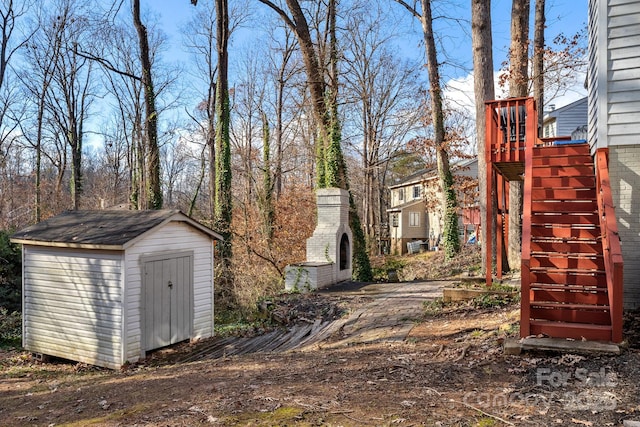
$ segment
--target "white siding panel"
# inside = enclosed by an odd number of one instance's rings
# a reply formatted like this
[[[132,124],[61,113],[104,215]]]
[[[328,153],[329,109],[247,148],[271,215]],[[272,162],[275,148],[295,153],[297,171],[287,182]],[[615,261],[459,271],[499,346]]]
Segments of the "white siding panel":
[[[613,38],[617,38],[627,36],[640,35],[640,24],[636,21],[630,25],[623,27],[615,28],[611,28],[609,32],[609,37],[613,39]]]
[[[121,366],[121,308],[122,304],[120,267],[123,254],[118,252],[86,251],[56,248],[25,246],[24,285],[24,316],[25,328],[24,345],[27,350],[113,368]]]
[[[167,253],[185,251],[193,251],[194,300],[193,305],[193,339],[213,336],[213,243],[210,238],[190,226],[180,222],[171,222],[155,230],[126,251],[125,261],[127,278],[126,297],[126,329],[127,343],[126,354],[127,360],[133,361],[138,359],[145,350],[142,346],[142,332],[144,315],[141,311],[143,307],[142,298],[141,257],[152,256],[162,253]]]
[[[632,102],[620,102],[610,105],[608,111],[611,116],[618,114],[622,114],[630,112],[640,112],[640,100]]]

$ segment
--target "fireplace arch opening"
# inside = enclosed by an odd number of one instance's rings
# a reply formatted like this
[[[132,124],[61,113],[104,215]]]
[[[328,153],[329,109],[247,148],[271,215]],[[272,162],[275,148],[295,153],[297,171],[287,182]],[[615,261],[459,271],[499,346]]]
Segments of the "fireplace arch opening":
[[[340,253],[339,266],[340,270],[344,270],[349,268],[349,264],[351,256],[350,251],[349,236],[345,233],[343,233],[340,242]]]

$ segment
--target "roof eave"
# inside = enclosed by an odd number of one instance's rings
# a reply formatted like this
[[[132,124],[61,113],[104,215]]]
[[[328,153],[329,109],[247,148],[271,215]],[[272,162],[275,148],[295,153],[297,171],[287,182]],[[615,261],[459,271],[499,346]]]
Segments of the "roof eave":
[[[22,239],[11,238],[10,241],[15,244],[29,245],[34,246],[42,246],[62,248],[81,249],[103,250],[112,251],[121,251],[125,249],[124,245],[115,245],[93,244],[89,244],[66,242],[56,242],[36,240]]]
[[[150,233],[172,221],[184,222],[213,239],[224,240],[221,235],[206,227],[179,211],[166,218],[160,223],[123,244],[123,249],[128,249],[144,238]]]

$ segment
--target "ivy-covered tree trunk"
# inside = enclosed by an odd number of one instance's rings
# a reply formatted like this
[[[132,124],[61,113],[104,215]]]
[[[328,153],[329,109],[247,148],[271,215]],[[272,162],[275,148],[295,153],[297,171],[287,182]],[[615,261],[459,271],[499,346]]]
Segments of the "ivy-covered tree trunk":
[[[443,105],[435,41],[433,36],[431,4],[430,0],[421,0],[422,8],[421,18],[424,38],[430,88],[432,121],[434,129],[434,142],[436,149],[436,157],[439,180],[442,192],[441,208],[444,219],[443,241],[446,258],[452,258],[460,251],[460,243],[458,229],[458,208],[457,197],[451,172],[445,137]]]
[[[230,115],[228,80],[228,46],[229,28],[228,5],[227,0],[216,0],[217,32],[216,38],[218,61],[218,73],[215,97],[215,111],[216,119],[215,140],[216,150],[215,184],[216,188],[214,206],[214,227],[224,240],[219,243],[219,250],[218,254],[222,269],[221,274],[224,282],[231,283],[230,263],[232,254],[231,233],[232,207],[231,180]]]
[[[261,197],[261,211],[263,219],[263,234],[269,247],[271,247],[275,220],[275,210],[273,204],[273,186],[271,172],[270,149],[271,151],[269,124],[265,112],[262,113],[263,129],[263,189]]]
[[[163,204],[163,198],[160,179],[160,157],[157,133],[157,127],[158,115],[155,103],[155,93],[152,76],[152,67],[150,57],[150,50],[147,29],[143,24],[140,17],[140,0],[133,0],[132,4],[134,25],[138,35],[140,53],[140,57],[142,68],[142,82],[144,95],[145,111],[145,130],[146,148],[145,152],[147,156],[146,161],[146,209],[161,209]]]

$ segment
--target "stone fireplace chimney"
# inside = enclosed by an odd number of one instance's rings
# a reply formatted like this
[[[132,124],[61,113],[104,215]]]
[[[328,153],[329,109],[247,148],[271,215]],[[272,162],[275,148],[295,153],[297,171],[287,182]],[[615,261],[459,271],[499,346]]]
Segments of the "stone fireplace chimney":
[[[307,262],[287,266],[285,270],[285,286],[287,290],[317,289],[351,279],[352,273],[352,234],[349,224],[349,196],[347,191],[337,188],[317,189],[317,225],[313,234],[307,241]]]

